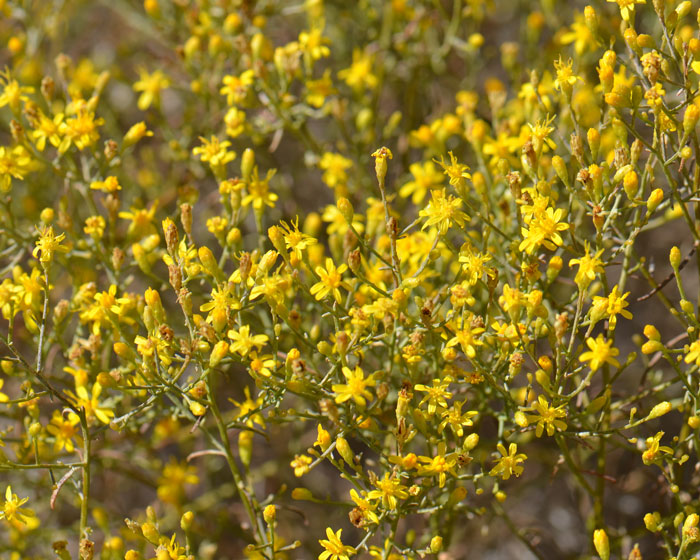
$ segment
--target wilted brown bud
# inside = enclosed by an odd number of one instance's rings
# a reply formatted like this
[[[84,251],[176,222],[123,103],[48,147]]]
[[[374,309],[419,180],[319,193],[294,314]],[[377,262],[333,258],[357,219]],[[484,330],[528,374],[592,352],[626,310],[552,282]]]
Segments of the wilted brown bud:
[[[179,237],[176,225],[174,223],[171,219],[167,218],[163,221],[163,230],[165,238],[167,250],[170,255],[175,255],[177,251],[179,242]]]
[[[168,266],[169,277],[169,281],[174,290],[179,291],[182,286],[182,274],[179,267],[174,264]]]
[[[584,165],[584,150],[583,141],[581,137],[576,133],[572,133],[570,137],[572,155],[573,155],[581,165]]]
[[[107,161],[111,161],[115,157],[118,155],[119,149],[118,145],[115,141],[110,139],[110,140],[105,141],[104,150],[104,154]]]
[[[521,186],[522,182],[520,173],[516,171],[507,174],[506,178],[513,197],[517,200],[521,198]]]
[[[568,329],[569,323],[568,318],[568,314],[566,312],[559,314],[557,314],[554,327],[555,331],[555,335],[560,345]]]
[[[60,324],[66,317],[68,313],[69,308],[69,304],[68,300],[62,299],[57,304],[54,309],[53,314],[53,318],[54,324]]]
[[[111,256],[112,265],[116,272],[120,269],[124,261],[125,255],[124,251],[120,247],[115,247],[112,252],[112,258]]]
[[[398,228],[398,223],[395,217],[392,216],[387,223],[387,232],[391,239],[397,239],[399,231]]]
[[[241,279],[241,283],[245,285],[251,270],[252,264],[251,255],[247,252],[243,252],[240,257],[239,267]]]
[[[22,143],[24,139],[24,130],[23,126],[19,122],[14,119],[10,120],[10,127],[13,140],[17,143]]]
[[[180,205],[180,217],[183,229],[188,236],[191,236],[192,232],[192,206],[188,203],[184,203]]]
[[[51,101],[53,97],[55,89],[55,82],[50,76],[46,76],[42,79],[40,88],[42,96],[44,97],[47,102]]]
[[[360,268],[361,262],[361,254],[359,248],[350,252],[348,256],[347,262],[348,266],[353,273],[357,274]]]

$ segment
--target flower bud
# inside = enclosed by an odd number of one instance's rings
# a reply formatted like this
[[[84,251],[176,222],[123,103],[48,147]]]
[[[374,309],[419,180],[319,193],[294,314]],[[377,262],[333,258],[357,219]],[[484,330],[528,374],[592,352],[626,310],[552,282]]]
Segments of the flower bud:
[[[683,128],[685,136],[689,135],[695,128],[700,118],[700,108],[696,105],[691,103],[686,109],[684,114],[683,121]]]
[[[251,176],[255,165],[255,155],[253,149],[248,148],[242,153],[241,166],[241,173],[242,177],[245,182],[249,182]]]
[[[342,437],[338,437],[336,440],[336,448],[339,453],[344,460],[351,466],[355,467],[354,460],[354,455],[346,439]]]
[[[623,181],[623,187],[629,199],[633,199],[636,195],[638,191],[639,187],[638,177],[636,172],[632,170],[627,172],[624,176]]]
[[[123,147],[126,148],[135,144],[139,141],[144,137],[149,136],[153,136],[153,132],[148,130],[145,123],[142,121],[133,125],[132,125],[125,135],[123,139]]]
[[[387,147],[383,147],[376,150],[372,155],[375,159],[375,171],[380,188],[383,190],[384,186],[384,182],[387,170],[387,164],[386,160],[394,158],[392,153]]]
[[[584,8],[584,20],[586,25],[591,33],[595,36],[598,30],[598,20],[597,15],[595,10],[592,6],[588,5]]]
[[[679,268],[682,258],[679,248],[677,246],[673,246],[670,251],[669,256],[669,260],[673,270],[677,272]]]
[[[465,452],[469,452],[477,446],[479,441],[479,437],[477,433],[472,433],[464,439],[462,446],[462,450]]]
[[[296,500],[313,500],[313,495],[308,489],[304,488],[296,488],[292,490],[291,497]]]
[[[651,420],[657,418],[666,414],[672,410],[672,406],[670,402],[665,401],[654,406],[649,414],[646,418],[646,420]]]
[[[654,212],[659,205],[663,200],[664,193],[662,189],[658,188],[652,192],[647,200],[647,209],[648,213]]]
[[[221,282],[226,278],[223,272],[220,268],[211,250],[207,246],[203,246],[198,249],[198,257],[204,269],[209,275],[213,276],[216,280]]]
[[[188,203],[184,203],[180,205],[180,219],[184,230],[187,235],[191,236],[192,232],[192,206]]]
[[[153,523],[148,521],[141,525],[141,530],[143,535],[147,540],[153,544],[158,544],[160,535],[157,529]]]
[[[587,132],[587,139],[593,160],[597,159],[598,153],[600,146],[600,134],[595,128],[590,128]]]
[[[442,550],[443,544],[443,538],[440,536],[435,536],[431,539],[430,544],[430,549],[433,554],[436,554]]]
[[[608,537],[606,533],[603,529],[598,529],[594,531],[593,540],[595,548],[598,554],[602,560],[609,560],[610,554]]]
[[[246,467],[250,466],[252,456],[253,432],[248,430],[244,430],[239,433],[238,440],[238,447],[240,460]]]
[[[645,514],[643,519],[646,529],[651,532],[657,532],[659,529],[659,524],[661,520],[660,514],[657,512],[652,513],[654,514],[650,513]]]
[[[552,165],[560,180],[568,187],[570,186],[569,176],[567,168],[563,158],[557,155],[552,158]]]
[[[229,350],[229,343],[223,340],[217,342],[212,351],[210,356],[209,363],[209,367],[213,368],[216,367],[227,354]]]
[[[263,513],[263,517],[265,521],[268,525],[272,525],[276,519],[276,506],[272,504],[265,506]]]
[[[348,225],[352,225],[354,215],[354,211],[353,207],[351,203],[348,199],[344,197],[340,197],[337,202],[338,209]]]
[[[181,529],[186,532],[191,528],[194,518],[194,513],[191,511],[187,511],[181,516],[180,525]]]

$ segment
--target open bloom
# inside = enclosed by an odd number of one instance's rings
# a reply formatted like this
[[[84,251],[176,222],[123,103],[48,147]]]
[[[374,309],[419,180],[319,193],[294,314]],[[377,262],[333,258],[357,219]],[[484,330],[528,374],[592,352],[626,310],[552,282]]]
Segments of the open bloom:
[[[323,539],[318,541],[325,549],[318,557],[319,560],[348,560],[349,557],[355,555],[356,551],[353,547],[342,543],[341,538],[342,529],[339,529],[335,534],[331,528],[326,529],[327,540]]]

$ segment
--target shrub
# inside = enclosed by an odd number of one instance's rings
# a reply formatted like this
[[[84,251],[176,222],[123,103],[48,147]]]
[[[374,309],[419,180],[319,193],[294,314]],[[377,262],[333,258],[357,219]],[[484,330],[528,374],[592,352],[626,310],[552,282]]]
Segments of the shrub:
[[[689,0],[610,0],[586,6],[564,1],[454,0],[335,1],[164,0],[50,3],[0,0],[6,64],[0,83],[0,303],[2,348],[0,465],[5,481],[3,557],[64,559],[349,558],[499,557],[573,558],[596,553],[601,558],[691,558],[700,551],[698,476],[700,325],[697,315],[700,169],[698,161],[700,14]]]

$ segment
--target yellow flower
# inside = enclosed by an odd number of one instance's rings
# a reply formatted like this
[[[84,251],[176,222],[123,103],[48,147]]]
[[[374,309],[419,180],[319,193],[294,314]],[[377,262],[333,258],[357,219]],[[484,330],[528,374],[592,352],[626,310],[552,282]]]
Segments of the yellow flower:
[[[395,510],[398,504],[399,499],[403,500],[408,498],[408,494],[407,487],[401,484],[399,479],[386,472],[382,479],[377,479],[374,483],[377,489],[367,493],[367,498],[371,500],[377,499],[381,499],[383,506],[388,509]]]
[[[330,40],[322,35],[323,29],[322,30],[323,24],[319,25],[315,25],[310,31],[302,31],[299,35],[298,39],[299,47],[305,55],[309,56],[311,60],[318,60],[322,58],[330,56],[330,50],[327,45],[330,44]]]
[[[528,456],[523,453],[517,453],[517,444],[510,443],[507,452],[504,445],[498,443],[497,448],[502,456],[488,474],[491,476],[498,476],[507,481],[513,475],[519,477],[525,468],[519,464],[526,460]]]
[[[560,36],[561,42],[566,45],[574,42],[574,51],[578,57],[589,51],[596,50],[597,46],[596,38],[591,32],[582,13],[578,12],[574,16],[574,21],[571,25],[570,30]]]
[[[309,466],[312,462],[312,458],[306,455],[295,455],[294,459],[291,461],[290,466],[294,469],[294,473],[296,477],[301,477],[309,471]]]
[[[557,246],[562,246],[563,240],[558,232],[567,230],[570,224],[561,222],[564,212],[561,208],[555,210],[549,206],[544,212],[534,215],[527,228],[520,228],[524,239],[519,246],[519,250],[531,254],[542,245],[550,250],[555,250]]]
[[[149,108],[153,103],[156,107],[160,105],[160,95],[161,91],[170,87],[171,83],[168,77],[159,70],[155,70],[154,72],[149,74],[145,68],[140,68],[139,73],[140,79],[134,83],[133,88],[135,92],[142,92],[138,100],[137,105],[140,110],[144,111]]]
[[[603,365],[607,363],[615,367],[619,367],[619,362],[613,358],[619,354],[619,350],[612,347],[613,341],[606,341],[601,333],[595,340],[591,338],[586,338],[586,343],[590,350],[581,354],[580,359],[581,362],[590,362],[589,366],[592,371],[597,371]]]
[[[486,330],[481,327],[473,327],[469,324],[465,323],[464,327],[455,331],[455,336],[450,339],[447,343],[447,347],[451,347],[459,344],[462,350],[468,357],[473,359],[476,355],[476,347],[483,345],[484,342],[475,338]]]
[[[547,436],[552,436],[555,431],[561,431],[566,429],[567,425],[561,418],[566,418],[566,413],[563,409],[564,405],[557,407],[551,406],[543,395],[539,395],[537,403],[525,410],[530,410],[536,413],[527,417],[528,422],[536,422],[536,436],[541,437],[546,428]]]
[[[451,377],[447,376],[442,379],[433,379],[432,386],[428,386],[421,384],[416,384],[414,388],[418,391],[426,393],[418,406],[428,403],[428,414],[433,415],[438,407],[443,408],[447,408],[447,399],[452,399],[452,393],[447,389],[452,381]]]
[[[35,258],[38,257],[41,263],[49,263],[52,261],[55,252],[67,252],[68,248],[60,244],[65,238],[65,234],[62,234],[55,236],[52,226],[45,226],[40,232],[39,238],[36,242],[36,246],[32,253]]]
[[[236,152],[227,150],[232,143],[228,141],[220,141],[217,137],[212,135],[210,141],[203,137],[199,138],[203,145],[193,148],[192,153],[199,156],[201,162],[208,162],[215,176],[219,179],[225,172],[225,165],[236,158]]]
[[[642,458],[645,465],[649,465],[659,461],[659,453],[672,455],[673,451],[669,446],[660,446],[660,440],[663,436],[665,432],[661,431],[654,436],[646,439],[646,445],[647,449],[642,453]]]
[[[376,524],[379,523],[379,518],[375,512],[376,504],[372,504],[369,500],[366,499],[367,492],[363,491],[362,490],[360,495],[355,489],[350,489],[350,496],[356,506],[355,512],[357,512],[362,516],[361,520],[363,527],[365,523],[372,523]]]
[[[428,193],[428,192],[440,186],[443,182],[443,176],[432,161],[422,163],[414,163],[409,166],[409,170],[413,176],[413,180],[406,183],[399,188],[399,195],[404,198],[411,197],[413,204],[420,204]]]
[[[76,414],[70,411],[63,414],[59,411],[55,409],[50,423],[47,427],[47,431],[55,437],[54,446],[54,452],[58,453],[63,449],[70,453],[74,451],[75,447],[73,439],[77,437],[79,430],[78,426],[79,418]]]
[[[34,92],[34,88],[26,86],[20,86],[16,79],[11,79],[9,72],[10,71],[0,72],[0,78],[3,83],[3,90],[1,95],[0,93],[0,107],[8,105],[14,114],[20,110],[20,102],[29,100],[26,94],[30,94]]]
[[[252,203],[253,209],[261,212],[264,206],[273,207],[275,202],[278,198],[277,194],[270,192],[269,187],[269,181],[274,176],[276,171],[271,169],[266,174],[265,178],[260,178],[257,166],[253,169],[250,180],[247,185],[248,194],[242,200],[242,205],[247,206]]]
[[[432,226],[436,226],[440,235],[445,235],[453,223],[462,228],[469,219],[467,215],[460,210],[462,204],[462,200],[451,195],[447,195],[445,189],[433,190],[431,193],[431,199],[426,208],[419,211],[419,216],[427,218],[422,228],[425,229]]]
[[[436,457],[419,456],[417,460],[421,463],[418,467],[418,474],[422,476],[438,476],[438,482],[439,488],[443,488],[446,481],[446,474],[448,473],[454,476],[458,476],[454,469],[457,461],[454,453],[445,455],[446,447],[445,442],[441,442],[438,446]]]
[[[259,352],[268,341],[268,336],[263,334],[253,335],[250,334],[250,325],[242,325],[238,331],[232,329],[228,331],[227,336],[233,341],[230,346],[230,350],[233,354],[236,352],[243,357],[247,356],[254,348]]]
[[[224,117],[224,122],[226,126],[226,133],[229,137],[234,138],[238,137],[245,131],[246,113],[236,107],[230,107],[225,116]]]
[[[34,129],[31,134],[38,150],[44,151],[47,139],[51,145],[57,148],[61,143],[60,129],[64,118],[63,112],[56,114],[53,119],[48,117],[42,113],[39,113],[39,120],[34,125]]]
[[[609,325],[611,330],[615,328],[618,314],[627,319],[632,319],[632,314],[625,309],[629,304],[626,299],[630,292],[627,292],[620,297],[619,290],[619,286],[615,285],[608,297],[595,296],[593,299],[593,305],[591,309],[591,321],[596,322],[605,316],[609,317]]]
[[[332,385],[332,390],[336,393],[335,402],[340,404],[349,400],[352,398],[356,405],[361,408],[366,407],[366,401],[372,399],[372,394],[367,387],[372,387],[376,384],[373,374],[365,377],[362,369],[357,365],[353,371],[347,367],[342,367],[342,372],[347,382],[346,384],[336,384]]]
[[[65,120],[59,127],[59,132],[63,137],[58,149],[59,153],[63,153],[73,144],[81,151],[87,147],[91,146],[96,143],[99,137],[98,127],[105,123],[103,118],[95,118],[94,112],[89,109],[86,102],[81,100],[77,104],[75,115]]]
[[[156,233],[157,229],[153,221],[157,207],[157,201],[151,205],[150,208],[140,208],[131,207],[129,211],[123,211],[118,214],[119,218],[132,221],[127,230],[127,235],[130,239],[139,240],[145,237]]]
[[[118,179],[114,176],[109,176],[103,181],[94,181],[90,183],[90,189],[95,190],[99,190],[106,193],[113,193],[117,191],[122,189],[121,185],[119,184]]]
[[[688,348],[687,354],[684,359],[685,363],[689,364],[695,362],[700,367],[700,340],[695,340]]]
[[[332,189],[339,186],[343,187],[347,184],[348,176],[346,171],[353,166],[353,162],[349,159],[339,154],[329,152],[325,152],[322,156],[318,165],[324,172],[322,176],[323,181]]]
[[[607,2],[612,3],[617,3],[619,7],[622,18],[626,21],[630,21],[630,17],[634,14],[635,4],[645,4],[647,0],[607,0]]]
[[[254,80],[254,74],[253,70],[246,70],[239,76],[228,75],[224,77],[222,81],[224,85],[220,89],[219,91],[221,95],[226,95],[228,105],[241,104],[245,99],[250,85],[252,85]]]
[[[84,233],[96,239],[101,239],[104,233],[106,225],[104,218],[99,215],[91,216],[86,219],[84,228],[83,229]]]
[[[443,168],[445,175],[449,177],[449,184],[455,187],[456,191],[461,194],[466,185],[466,180],[471,178],[470,170],[469,166],[460,163],[454,155],[452,151],[449,151],[450,163],[446,163],[443,156],[440,156],[440,160],[433,160]]]
[[[198,484],[199,479],[196,473],[196,467],[185,462],[178,462],[175,457],[171,457],[169,462],[163,466],[162,475],[158,480],[157,495],[163,501],[175,505],[179,505],[185,497],[185,485],[193,485]]]
[[[603,254],[604,249],[599,250],[593,255],[590,254],[590,248],[587,242],[585,245],[585,254],[580,258],[569,260],[569,266],[578,265],[578,270],[575,277],[575,281],[580,291],[585,290],[595,278],[596,273],[604,272],[603,263],[599,257]]]
[[[335,534],[331,528],[326,529],[327,540],[319,540],[319,544],[323,546],[325,550],[318,556],[318,560],[347,560],[356,554],[356,550],[352,546],[344,545],[341,540],[342,529],[339,529]]]
[[[282,233],[286,248],[294,254],[298,260],[301,260],[303,256],[303,252],[317,243],[316,239],[309,235],[305,234],[298,229],[298,216],[296,220],[288,224],[282,220],[281,225]]]
[[[28,498],[19,499],[17,495],[13,493],[10,485],[8,485],[5,494],[5,501],[0,512],[0,519],[4,519],[9,522],[15,521],[15,520],[24,525],[35,517],[35,513],[31,510],[26,508],[22,509],[23,504],[27,502]]]
[[[313,107],[320,108],[324,105],[327,97],[333,94],[337,91],[333,86],[333,82],[331,78],[331,73],[330,69],[326,69],[322,77],[317,80],[307,80],[305,84],[307,89],[306,98],[307,103]]]
[[[451,408],[443,410],[441,414],[442,421],[438,426],[438,433],[442,433],[445,427],[449,426],[455,437],[460,438],[464,437],[464,426],[469,427],[473,426],[472,418],[478,415],[478,411],[470,411],[462,412],[462,407],[466,404],[466,400],[461,402],[456,402]]]
[[[340,304],[341,299],[340,287],[346,286],[342,279],[342,275],[348,268],[346,264],[341,264],[337,269],[332,259],[328,257],[325,262],[325,269],[321,266],[317,266],[315,271],[320,280],[312,286],[310,290],[317,300],[321,300],[329,295],[333,295],[334,299]]]
[[[4,146],[0,146],[0,192],[8,192],[11,187],[11,182],[13,177],[21,180],[25,178],[25,175],[34,170],[38,166],[32,158],[30,154],[24,146],[17,145],[10,149]]]
[[[353,53],[351,67],[338,71],[338,77],[354,90],[359,92],[365,89],[374,89],[378,83],[378,79],[372,72],[372,67],[374,63],[374,56],[369,53],[358,48],[354,48]]]
[[[582,81],[582,79],[573,72],[573,61],[570,59],[565,63],[560,56],[558,60],[554,62],[556,73],[556,77],[554,84],[554,88],[566,94],[570,94],[573,86],[578,81]]]
[[[89,394],[87,388],[83,385],[77,386],[74,394],[72,391],[65,391],[76,408],[85,410],[86,418],[90,421],[95,418],[105,424],[109,424],[114,416],[114,411],[106,407],[100,405],[99,398],[103,386],[97,381]]]

